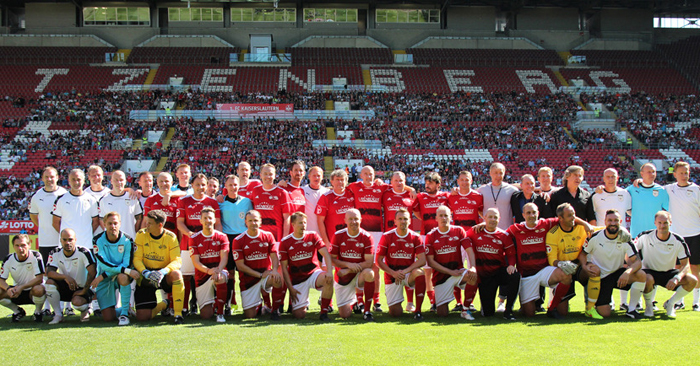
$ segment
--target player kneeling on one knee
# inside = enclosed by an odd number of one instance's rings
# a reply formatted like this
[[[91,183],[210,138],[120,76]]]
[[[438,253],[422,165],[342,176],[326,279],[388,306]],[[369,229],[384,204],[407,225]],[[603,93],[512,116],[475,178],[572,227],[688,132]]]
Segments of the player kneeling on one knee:
[[[233,255],[239,274],[242,303],[245,318],[252,318],[257,316],[262,303],[261,292],[269,293],[273,288],[281,288],[283,283],[282,278],[278,271],[278,249],[275,244],[275,239],[272,233],[259,229],[263,222],[260,213],[255,210],[249,210],[245,217],[247,231],[235,238],[233,245]],[[272,320],[279,319],[278,307],[282,299],[274,299],[271,316]],[[281,293],[282,298],[285,293]]]
[[[9,255],[4,259],[0,273],[0,304],[8,308],[13,311],[12,322],[16,322],[26,315],[25,311],[16,305],[35,304],[34,320],[38,322],[42,322],[42,310],[46,297],[45,287],[42,284],[44,272],[44,267],[42,258],[39,252],[31,250],[31,242],[29,236],[25,234],[19,234],[12,239],[12,243],[15,253]],[[6,281],[11,275],[16,285],[10,287]]]
[[[449,314],[449,304],[454,298],[454,288],[457,287],[463,290],[467,284],[476,285],[477,281],[477,271],[475,267],[475,261],[474,252],[464,229],[450,224],[452,217],[451,210],[446,206],[440,206],[436,212],[436,218],[438,222],[438,227],[430,231],[427,235],[425,241],[428,265],[434,270],[432,280],[434,287],[438,316],[445,317]],[[467,253],[469,268],[465,270],[461,247]],[[473,320],[472,316],[468,310],[464,310],[461,315],[464,319]]]
[[[56,324],[64,320],[60,306],[61,301],[71,302],[72,306],[81,312],[81,321],[89,321],[89,305],[94,294],[90,288],[90,284],[96,277],[96,265],[94,256],[88,249],[76,246],[76,234],[74,230],[66,228],[60,233],[61,247],[54,249],[49,256],[47,267],[47,275],[46,286],[47,299],[55,314],[54,319],[48,324]]]
[[[309,293],[311,288],[321,291],[321,307],[320,320],[328,320],[328,314],[333,294],[333,276],[331,272],[321,270],[317,255],[319,252],[327,263],[331,263],[331,257],[320,236],[315,232],[306,231],[307,225],[307,217],[304,213],[296,212],[291,217],[292,234],[288,235],[280,242],[279,253],[282,264],[282,272],[286,285],[289,290],[292,303],[292,315],[299,320],[306,316],[306,310],[309,304]]]
[[[396,228],[383,234],[379,243],[376,255],[376,265],[384,271],[385,290],[389,309],[389,314],[393,317],[397,317],[403,314],[402,304],[404,300],[403,291],[405,286],[415,290],[416,302],[415,320],[423,320],[421,310],[426,290],[425,272],[422,268],[426,263],[425,254],[425,248],[419,235],[409,229],[411,218],[407,209],[401,207],[395,214]]]
[[[333,239],[331,250],[331,258],[336,269],[334,286],[339,315],[343,318],[347,318],[353,313],[352,307],[358,300],[356,296],[356,290],[364,290],[364,319],[368,321],[374,320],[370,311],[374,293],[375,282],[374,273],[372,267],[374,260],[372,251],[373,241],[371,234],[360,227],[361,223],[361,215],[358,209],[349,209],[345,215],[345,221],[347,228],[337,231]]]

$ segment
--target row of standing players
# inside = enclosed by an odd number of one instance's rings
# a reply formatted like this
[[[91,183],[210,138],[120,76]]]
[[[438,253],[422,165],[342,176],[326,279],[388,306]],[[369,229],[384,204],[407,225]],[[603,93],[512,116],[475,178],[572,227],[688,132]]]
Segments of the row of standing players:
[[[305,173],[305,165],[301,162],[296,162],[292,165],[290,181],[286,185],[286,190],[274,185],[275,175],[274,166],[266,165],[261,168],[262,182],[250,180],[250,166],[242,162],[238,168],[239,177],[227,177],[225,197],[218,197],[222,208],[214,212],[220,212],[222,226],[217,224],[217,229],[221,229],[232,238],[246,229],[242,224],[245,213],[253,206],[261,215],[261,227],[271,232],[278,242],[283,234],[289,232],[288,225],[289,212],[304,211],[309,215],[310,230],[316,222],[317,230],[325,246],[329,249],[337,228],[342,227],[346,212],[351,208],[357,207],[362,217],[363,226],[371,230],[370,235],[374,234],[377,239],[377,232],[372,225],[377,226],[377,219],[381,229],[382,205],[384,212],[384,227],[389,228],[394,227],[394,215],[400,207],[408,208],[409,216],[411,209],[415,209],[417,216],[423,219],[422,229],[424,233],[431,230],[429,224],[435,225],[437,207],[445,203],[452,207],[455,216],[453,221],[456,226],[471,226],[477,223],[485,202],[489,206],[488,194],[482,195],[471,190],[470,174],[466,172],[460,174],[459,187],[450,194],[439,192],[440,178],[437,174],[426,174],[426,192],[416,196],[410,189],[406,189],[404,176],[398,172],[392,176],[392,185],[386,185],[374,181],[372,167],[365,167],[361,173],[363,181],[347,185],[347,175],[342,171],[336,171],[331,174],[332,191],[323,192],[320,183],[323,174],[321,168],[315,167],[309,171],[310,185],[303,187],[298,187]],[[532,201],[543,213],[552,206],[558,207],[557,199],[569,200],[576,214],[585,217],[590,211],[591,203],[596,203],[596,195],[603,197],[612,194],[615,199],[608,201],[623,202],[625,197],[619,199],[621,190],[615,186],[617,179],[608,179],[609,169],[606,173],[604,191],[597,193],[591,200],[578,186],[583,177],[583,171],[578,167],[570,167],[565,174],[564,179],[567,188],[551,194],[551,198],[546,196],[548,186],[546,178],[547,169],[540,170],[540,194],[534,192],[534,177],[524,176],[520,187],[522,191],[501,181],[506,169],[496,162],[491,169],[492,182],[479,189],[483,193],[491,193],[492,207],[498,207],[500,212],[506,212],[498,224],[509,226],[508,218],[512,221],[519,214],[524,218],[524,204]],[[171,191],[172,179],[168,174],[161,174],[158,178],[158,184],[161,193],[157,194],[148,190],[148,176],[144,175],[146,183],[141,182],[144,189],[140,192],[145,201],[146,212],[155,209],[163,211],[167,216],[165,225],[178,230],[182,236],[181,245],[181,257],[183,262],[181,272],[185,277],[185,288],[189,282],[187,277],[196,273],[188,252],[191,247],[189,242],[195,231],[201,229],[199,221],[202,206],[218,207],[219,203],[211,198],[205,199],[207,178],[198,174],[192,182],[192,195],[179,199],[177,195],[164,193]],[[432,276],[431,269],[436,268],[431,265],[422,270],[429,280],[425,282],[428,288],[427,294],[439,313],[444,313],[440,308],[438,299],[443,300],[431,286],[444,272],[437,270],[436,275]],[[503,263],[509,263],[504,267],[510,278],[516,273],[523,276],[523,286],[526,279],[532,277],[532,273],[528,273],[527,265],[505,255]],[[131,201],[123,188],[123,173],[115,172],[112,176],[113,189],[105,197],[122,198],[122,201]],[[59,198],[55,202],[53,210],[53,227],[60,229],[64,221]],[[80,174],[72,172],[69,178],[71,185],[71,197],[82,197],[81,192],[73,192],[74,188],[82,188],[82,182],[78,179]],[[139,225],[146,226],[147,220],[142,223],[138,214],[134,214],[138,209],[137,205],[132,204],[133,210],[127,211],[123,217],[134,217],[134,229],[138,229]],[[181,186],[189,181],[189,166],[181,166],[176,170]],[[119,207],[103,197],[100,201],[99,217],[105,215],[112,210],[107,206]],[[516,245],[518,259],[527,258],[531,260],[541,259],[542,253],[533,255]],[[583,276],[576,273],[574,277],[586,281],[585,275],[596,274],[595,270],[590,271],[586,261],[583,266],[576,266]],[[232,276],[228,280],[226,292],[228,296],[227,302],[235,299],[232,293]],[[530,301],[523,302],[523,297],[521,292],[521,307],[526,315],[530,315]],[[549,276],[549,281],[540,281],[542,286],[551,285],[559,273],[555,271]],[[378,286],[372,286],[377,290],[375,295],[365,289],[365,298],[370,297],[378,304]],[[641,189],[650,189],[644,172],[650,167],[646,166],[642,168],[643,181]],[[48,180],[46,175],[51,175],[49,168],[42,177],[46,185],[45,190],[50,191],[50,176]],[[651,187],[651,197],[663,196],[659,187]],[[500,200],[502,190],[507,198],[507,209],[503,209]],[[409,295],[408,309],[415,308],[412,302],[413,296],[412,291],[407,291]],[[508,301],[506,315],[512,317],[512,301]],[[482,312],[487,315],[489,306],[483,307],[489,301],[482,301]],[[377,268],[382,266],[375,265],[372,278],[378,278]],[[685,271],[680,271],[679,281],[689,277],[685,276]],[[678,166],[676,171],[679,175],[683,175],[683,166]],[[474,296],[465,293],[465,299],[468,303]],[[508,286],[503,286],[501,294],[507,295],[507,290]],[[543,196],[550,200],[548,204],[542,205]],[[31,212],[34,216],[36,209],[33,199]],[[472,317],[465,305],[466,313],[461,313],[466,317]],[[124,227],[129,229],[132,222],[129,219]],[[247,195],[252,199],[252,203],[241,196]],[[459,286],[455,286],[454,294],[459,294]],[[577,212],[579,207],[584,207],[582,215]],[[627,210],[619,210],[624,218]],[[236,261],[229,259],[229,268]],[[140,305],[137,299],[136,304],[138,314]],[[41,231],[43,224],[39,223],[41,244]],[[388,299],[390,308],[395,305]],[[551,170],[549,170],[549,181],[551,184]],[[340,271],[348,268],[340,265]],[[481,289],[482,294],[491,292]],[[317,204],[313,205],[313,199],[317,199]],[[492,248],[483,252],[496,251]],[[458,200],[464,201],[460,207]],[[91,217],[94,225],[96,217]],[[469,261],[470,265],[474,265],[475,261]],[[558,298],[555,291],[554,302]],[[634,218],[634,205],[631,212]],[[632,219],[633,227],[637,220]],[[93,166],[89,172],[92,177]],[[246,285],[241,282],[242,290]],[[244,185],[240,184],[242,180],[246,181]],[[475,264],[479,266],[479,257]],[[385,276],[391,273],[385,270]],[[512,296],[503,296],[510,300]],[[189,303],[184,299],[185,307]],[[185,296],[190,292],[185,289]],[[216,311],[220,316],[223,311]],[[360,290],[357,297],[361,299]],[[96,259],[100,263],[100,255]],[[480,270],[481,275],[487,273]],[[284,290],[280,291],[284,298]],[[339,311],[343,314],[339,303]],[[366,315],[370,309],[366,307]],[[191,210],[188,214],[187,205]],[[582,245],[578,244],[579,252]],[[607,186],[612,181],[612,187]],[[683,244],[687,252],[687,245]],[[511,278],[511,283],[516,282]],[[579,258],[573,258],[575,262]],[[181,210],[176,209],[180,206]]]

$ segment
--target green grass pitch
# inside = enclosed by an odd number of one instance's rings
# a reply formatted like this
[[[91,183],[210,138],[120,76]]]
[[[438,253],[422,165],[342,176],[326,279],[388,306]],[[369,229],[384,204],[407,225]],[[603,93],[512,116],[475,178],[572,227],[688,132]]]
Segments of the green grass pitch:
[[[542,313],[531,319],[518,318],[516,322],[508,322],[498,316],[486,319],[476,314],[476,321],[468,322],[452,312],[448,319],[440,319],[427,311],[428,305],[424,304],[425,320],[417,324],[409,314],[400,319],[393,319],[386,314],[375,314],[376,323],[365,323],[358,314],[341,321],[334,312],[329,323],[319,323],[318,318],[317,292],[313,295],[309,314],[306,320],[296,321],[284,313],[280,322],[272,322],[266,317],[259,320],[243,320],[240,311],[227,319],[227,324],[218,324],[213,320],[203,321],[196,317],[188,317],[184,326],[174,326],[171,318],[158,317],[147,323],[119,327],[114,323],[105,323],[93,316],[88,324],[81,324],[77,316],[69,317],[61,325],[49,326],[47,318],[42,324],[35,324],[29,315],[18,324],[11,324],[7,308],[0,309],[0,360],[15,365],[53,364],[57,365],[80,364],[168,364],[295,365],[520,365],[525,364],[584,365],[696,365],[700,352],[697,332],[700,327],[700,313],[685,309],[677,312],[677,320],[668,320],[663,311],[657,311],[655,318],[635,321],[618,312],[610,319],[595,321],[583,315],[582,287],[578,285],[578,296],[571,301],[572,313],[563,321],[551,320]],[[672,293],[660,288],[656,297],[661,305]],[[693,297],[689,294],[685,303],[690,305]],[[31,315],[34,305],[24,307]],[[616,290],[613,298],[620,301]]]

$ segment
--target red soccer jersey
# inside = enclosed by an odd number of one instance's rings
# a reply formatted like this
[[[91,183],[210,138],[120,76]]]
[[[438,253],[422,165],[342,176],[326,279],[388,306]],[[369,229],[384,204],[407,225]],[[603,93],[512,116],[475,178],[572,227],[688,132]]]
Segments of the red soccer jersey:
[[[149,211],[156,210],[160,210],[166,214],[167,218],[164,228],[169,230],[177,234],[178,233],[176,222],[179,197],[171,197],[168,206],[162,206],[163,195],[157,194],[150,197],[145,201],[144,208],[144,217]]]
[[[384,212],[385,223],[384,230],[389,230],[395,228],[394,220],[396,212],[399,208],[406,208],[411,216],[413,212],[413,201],[410,197],[410,193],[407,189],[402,193],[396,193],[393,189],[389,189],[382,195],[382,205]]]
[[[200,255],[200,263],[209,268],[216,268],[220,263],[221,259],[220,252],[222,251],[229,252],[229,241],[227,235],[221,232],[215,230],[211,236],[207,237],[200,231],[192,235],[191,240],[191,245],[192,255]],[[210,275],[195,268],[195,276],[196,286],[201,286],[209,279]]]
[[[478,191],[471,190],[469,194],[465,195],[458,194],[449,196],[448,200],[448,204],[453,214],[453,219],[454,225],[460,226],[466,230],[479,223],[481,220],[478,213],[483,210],[483,197]]]
[[[289,182],[284,189],[289,193],[290,199],[290,204],[291,206],[290,213],[300,212],[303,213],[305,212],[305,207],[306,203],[305,194],[303,188],[294,186]]]
[[[515,251],[512,236],[500,228],[496,228],[496,232],[489,232],[484,229],[479,234],[470,229],[467,235],[471,242],[475,257],[477,274],[481,277],[488,277],[492,275],[501,268],[506,267],[508,264],[515,265]],[[508,260],[506,263],[506,256]]]
[[[320,267],[317,255],[318,250],[325,247],[321,238],[316,232],[307,232],[300,238],[294,237],[293,233],[285,237],[279,244],[280,261],[288,261],[288,270],[293,286],[305,281]]]
[[[245,197],[250,199],[252,195],[252,191],[256,188],[263,185],[262,184],[260,180],[255,179],[249,179],[248,184],[245,186],[240,186],[239,188],[238,195]],[[227,195],[227,191],[228,190],[224,189],[223,194],[225,196]]]
[[[449,230],[443,233],[437,228],[428,233],[425,240],[426,254],[428,256],[432,255],[434,260],[439,264],[449,269],[457,269],[464,268],[464,260],[462,257],[461,248],[468,249],[471,245],[464,229],[458,226],[451,225]],[[432,280],[434,285],[438,285],[446,281],[449,277],[448,275],[434,270]]]
[[[383,234],[378,245],[376,255],[381,256],[385,256],[384,261],[391,270],[399,270],[407,268],[414,263],[418,254],[425,253],[425,249],[420,236],[411,230],[402,238],[396,233],[396,229]],[[394,283],[394,278],[384,272],[384,278],[385,284],[389,284]]]
[[[449,193],[445,192],[438,192],[432,196],[424,192],[418,194],[413,206],[414,211],[420,211],[421,227],[421,233],[425,235],[433,229],[437,227],[438,225],[436,218],[436,214],[437,208],[443,205],[447,206],[448,204]]]
[[[346,227],[345,220],[345,215],[348,210],[354,208],[355,200],[352,192],[346,189],[342,195],[338,195],[332,190],[326,193],[320,197],[315,210],[316,216],[325,216],[325,226],[327,235],[330,243],[333,243],[333,239],[335,235],[336,231],[344,229]]]
[[[252,200],[254,209],[260,212],[262,220],[261,230],[269,231],[274,235],[276,240],[280,240],[283,236],[284,224],[284,213],[288,214],[292,212],[291,210],[289,193],[283,189],[276,186],[269,190],[264,189],[262,185],[253,189],[250,199]]]
[[[539,219],[535,227],[531,229],[526,226],[524,222],[511,225],[507,231],[514,237],[516,253],[516,262],[517,268],[523,277],[531,276],[536,274],[541,270],[549,265],[547,257],[546,235],[549,230],[558,225],[558,218],[552,218],[548,219]]]
[[[366,230],[372,232],[382,232],[382,194],[391,186],[387,185],[378,185],[374,184],[368,188],[361,180],[348,185],[347,189],[351,191],[355,198],[355,207],[360,211],[362,218],[361,227]]]
[[[234,239],[232,256],[234,261],[244,259],[244,264],[252,269],[261,273],[267,270],[271,269],[271,255],[277,255],[278,250],[275,239],[271,233],[261,230],[260,229],[257,237],[250,237],[247,232],[241,234]],[[250,276],[239,270],[240,286],[240,290],[243,291],[255,285],[261,279]]]
[[[336,233],[330,250],[331,255],[335,255],[339,260],[352,263],[361,263],[365,261],[365,255],[372,255],[373,240],[370,234],[361,228],[358,235],[354,237],[349,235],[346,228]],[[356,275],[356,273],[351,273],[340,278],[337,271],[341,269],[336,267],[335,280],[339,285],[347,285]]]
[[[177,218],[184,217],[185,219],[185,224],[190,231],[197,232],[202,230],[202,226],[200,221],[202,209],[206,207],[214,208],[217,221],[220,221],[220,211],[218,203],[215,199],[207,196],[200,200],[195,199],[191,194],[187,196],[182,198],[178,201]],[[181,250],[189,250],[190,239],[185,235],[183,235],[180,244]]]

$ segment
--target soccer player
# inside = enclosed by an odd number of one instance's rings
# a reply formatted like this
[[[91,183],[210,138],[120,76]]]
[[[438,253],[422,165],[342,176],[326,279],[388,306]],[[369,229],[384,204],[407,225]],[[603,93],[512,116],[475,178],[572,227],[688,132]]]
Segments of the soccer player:
[[[126,176],[120,169],[113,172],[111,177],[112,189],[108,194],[102,197],[98,203],[100,220],[104,220],[104,216],[109,212],[119,212],[122,223],[121,229],[129,238],[134,238],[137,230],[141,229],[141,224],[143,213],[143,209],[139,200],[130,198],[129,194],[125,190],[126,180]]]
[[[395,226],[394,219],[395,212],[402,207],[407,209],[413,215],[414,200],[411,196],[411,192],[406,187],[406,182],[405,173],[397,171],[392,174],[391,181],[391,189],[384,192],[382,196],[382,206],[384,213],[384,231],[392,230]]]
[[[183,305],[186,304],[185,297],[185,288],[181,271],[181,253],[176,234],[163,228],[166,221],[166,216],[161,210],[154,210],[146,214],[146,228],[140,230],[137,234],[135,242],[136,248],[133,260],[135,271],[143,276],[137,284],[134,294],[137,320],[144,321],[151,319],[160,312],[169,307],[169,301],[165,300],[157,303],[155,290],[160,289],[173,295],[174,324],[184,324]]]
[[[42,322],[43,318],[42,310],[46,297],[45,288],[42,283],[44,275],[44,265],[40,252],[31,250],[31,238],[26,234],[20,234],[12,237],[12,245],[15,252],[6,256],[0,269],[0,305],[5,306],[13,312],[11,320],[14,324],[26,315],[25,310],[17,305],[35,304],[34,318],[35,322]],[[10,275],[15,285],[10,286],[7,281]]]
[[[574,280],[586,286],[589,276],[588,272],[581,269],[578,257],[587,237],[586,227],[575,223],[576,214],[572,205],[568,203],[563,203],[557,207],[556,213],[559,220],[558,225],[551,229],[546,237],[548,265],[559,267]],[[575,296],[575,287],[572,282],[568,287],[563,280],[556,288],[547,314],[551,318],[559,319],[568,314],[568,301]],[[562,189],[565,194],[569,192]]]
[[[674,166],[673,175],[677,182],[664,187],[669,197],[669,212],[674,219],[674,222],[671,228],[673,232],[683,237],[690,253],[689,260],[691,272],[696,279],[700,276],[700,187],[694,183],[689,181],[690,175],[690,165],[686,162],[677,162]],[[700,311],[700,288],[696,287],[693,291],[693,311]],[[678,304],[680,309],[684,308],[683,303]]]
[[[509,226],[513,224],[513,215],[510,202],[514,193],[518,192],[518,188],[503,181],[506,171],[505,166],[501,163],[496,162],[491,165],[489,171],[491,182],[476,189],[483,197],[484,209],[493,208],[497,208],[501,214],[501,218],[499,222],[499,228],[506,230]]]
[[[224,310],[227,298],[227,283],[230,275],[226,268],[229,254],[229,241],[227,236],[223,233],[214,229],[214,225],[216,221],[216,211],[210,207],[204,207],[201,212],[201,218],[202,230],[192,235],[191,242],[192,261],[196,270],[195,277],[198,304],[200,311],[201,319],[210,319],[214,313],[212,304],[216,302],[217,323],[225,323]]]
[[[308,170],[308,176],[309,184],[302,187],[305,197],[305,210],[304,212],[307,216],[307,230],[320,233],[316,211],[316,207],[320,197],[330,190],[326,187],[321,185],[324,174],[323,168],[316,166],[313,167]]]
[[[346,228],[338,231],[334,234],[330,253],[333,263],[336,268],[334,286],[339,314],[341,318],[348,318],[353,312],[352,306],[357,302],[356,290],[364,290],[364,320],[370,322],[374,321],[371,310],[375,284],[375,278],[372,269],[374,256],[372,250],[374,246],[372,237],[368,232],[361,228],[361,215],[358,209],[347,209],[345,216]]]
[[[689,249],[682,236],[670,231],[672,214],[665,211],[658,211],[655,220],[656,230],[644,232],[637,238],[636,247],[642,255],[642,268],[646,273],[647,279],[644,297],[646,305],[645,317],[653,317],[653,306],[651,302],[651,287],[658,285],[675,292],[672,296],[664,305],[668,318],[675,318],[676,312],[674,305],[695,288],[698,280],[690,271],[689,264]],[[677,261],[680,261],[680,269],[675,268]]]
[[[141,189],[137,193],[139,201],[143,207],[145,203],[149,197],[157,195],[157,191],[153,189],[154,185],[154,179],[152,174],[148,171],[140,172],[138,179],[138,183]]]
[[[261,174],[262,184],[252,190],[250,198],[253,204],[254,209],[260,213],[263,221],[260,229],[271,232],[274,236],[276,241],[278,241],[289,232],[289,216],[291,212],[291,200],[288,192],[282,188],[275,185],[276,170],[273,164],[264,164],[261,169]]]
[[[251,209],[245,216],[247,231],[241,234],[234,240],[233,249],[233,258],[236,262],[236,267],[239,272],[240,287],[244,317],[249,318],[256,317],[261,311],[261,292],[270,293],[273,288],[281,288],[283,283],[282,277],[278,272],[278,248],[273,234],[260,229],[262,222],[262,218],[259,212]],[[282,303],[282,298],[274,300],[271,316],[271,320],[279,320],[278,306]]]
[[[235,175],[231,174],[226,177],[225,186],[227,193],[226,197],[220,205],[222,226],[222,232],[226,235],[231,245],[235,238],[246,231],[245,218],[246,213],[253,209],[252,202],[247,198],[239,195],[239,178]],[[235,296],[235,261],[233,258],[233,250],[229,250],[228,259],[226,268],[229,273],[227,284],[228,291],[227,302],[225,308],[225,315],[231,315],[231,308],[237,309],[237,304]]]
[[[178,180],[178,185],[172,186],[171,189],[173,192],[180,191],[185,192],[186,195],[190,195],[194,193],[194,189],[190,184],[190,179],[192,178],[191,167],[187,164],[180,164],[176,169],[176,177]]]
[[[551,184],[553,179],[553,172],[551,168],[546,166],[542,167],[538,170],[538,175],[537,179],[540,186],[536,188],[536,192],[542,194],[546,193],[550,195],[561,187],[552,186]],[[541,217],[544,218],[549,218],[547,217]]]
[[[515,192],[511,197],[511,206],[514,218],[514,223],[520,223],[525,221],[523,214],[523,208],[525,204],[532,202],[536,204],[540,213],[543,218],[549,218],[554,216],[545,198],[539,194],[535,192],[535,181],[533,176],[529,174],[526,174],[521,177],[521,184],[520,184],[522,191]]]
[[[92,243],[90,238],[93,238],[93,233],[99,227],[98,214],[98,206],[97,202],[93,196],[83,191],[85,176],[83,171],[79,169],[73,169],[69,174],[70,191],[60,196],[56,199],[52,213],[53,215],[53,226],[57,233],[68,227],[76,231],[77,245],[86,248],[92,248]]]
[[[300,160],[296,160],[292,162],[289,172],[290,174],[290,180],[283,188],[289,193],[290,199],[290,213],[299,212],[306,212],[305,204],[306,205],[305,191],[300,185],[306,174],[306,164]]]
[[[588,300],[585,315],[597,319],[610,316],[612,310],[610,305],[613,288],[630,290],[631,298],[629,310],[626,315],[634,319],[639,319],[643,316],[636,311],[637,303],[646,285],[646,273],[641,270],[642,262],[638,258],[637,250],[628,231],[621,226],[621,214],[615,209],[609,209],[605,216],[605,230],[594,233],[584,246],[579,256],[579,261],[582,265],[582,269],[588,273],[589,278],[587,286],[587,292]]]
[[[90,183],[89,187],[85,189],[86,193],[94,197],[97,202],[103,197],[109,193],[109,189],[103,185],[104,177],[104,171],[100,166],[96,165],[91,165],[88,169],[88,179]]]
[[[252,190],[261,185],[262,185],[261,181],[256,179],[250,179],[251,173],[251,167],[249,163],[244,161],[239,163],[237,169],[237,175],[240,179],[239,186],[239,195],[247,198],[251,198]]]
[[[167,219],[164,225],[165,229],[177,233],[177,210],[180,197],[175,196],[171,190],[173,180],[171,174],[166,172],[161,172],[157,177],[157,183],[159,190],[156,194],[148,198],[144,205],[144,215],[153,210],[158,210],[165,214]],[[141,228],[146,228],[147,226],[146,220],[141,220]]]
[[[472,229],[467,234],[474,252],[476,272],[478,276],[477,285],[467,285],[465,292],[465,305],[470,305],[474,298],[478,286],[482,308],[481,312],[483,317],[493,316],[496,310],[494,303],[499,286],[506,297],[506,302],[503,317],[507,320],[515,320],[513,313],[513,307],[518,294],[520,279],[520,275],[516,269],[516,255],[512,237],[504,230],[498,228],[500,214],[496,208],[489,208],[484,213],[485,226],[483,230],[477,233]]]
[[[57,184],[58,178],[58,171],[53,167],[48,166],[42,171],[41,178],[44,184],[44,187],[35,192],[30,201],[29,210],[31,220],[38,229],[38,248],[44,260],[44,265],[46,266],[51,251],[55,249],[56,245],[59,241],[59,234],[53,226],[53,219],[52,212],[56,199],[68,191]],[[50,314],[50,305],[45,304],[45,315]]]
[[[544,287],[553,287],[562,282],[568,286],[572,279],[559,268],[549,265],[547,258],[546,236],[549,231],[558,224],[558,218],[540,219],[537,205],[531,202],[523,205],[524,222],[514,224],[506,230],[513,238],[516,248],[516,268],[521,275],[519,294],[522,314],[527,317],[533,317],[537,311],[544,311],[538,309],[543,301],[540,289]]]
[[[346,227],[345,219],[345,215],[348,210],[355,207],[355,200],[351,191],[346,189],[348,176],[344,170],[338,169],[332,172],[330,176],[330,182],[333,189],[320,197],[315,210],[318,222],[319,233],[328,249],[330,247],[336,232]]]
[[[319,254],[325,259],[327,263],[331,263],[331,257],[321,238],[316,232],[306,231],[307,225],[307,216],[301,212],[294,212],[291,217],[291,224],[293,231],[280,242],[279,251],[282,268],[283,277],[290,294],[292,305],[291,311],[294,317],[298,319],[305,318],[307,308],[309,304],[309,293],[311,288],[321,291],[321,305],[320,320],[325,321],[329,320],[328,314],[333,294],[333,272],[323,271],[320,267],[318,259]]]
[[[405,209],[400,209],[395,213],[396,228],[389,231],[383,235],[377,247],[375,258],[376,265],[384,271],[384,280],[389,314],[394,318],[402,315],[403,290],[406,286],[417,291],[416,296],[416,306],[414,319],[423,321],[422,306],[426,289],[426,279],[422,267],[426,265],[425,248],[419,235],[409,229],[411,220],[410,213]]]
[[[633,237],[637,237],[642,232],[655,229],[655,216],[656,212],[669,209],[669,196],[666,190],[660,185],[654,182],[657,174],[655,165],[650,162],[643,164],[640,170],[641,181],[636,185],[630,185],[627,189],[631,198],[631,221],[630,232]]]
[[[120,214],[116,212],[109,212],[104,217],[105,231],[93,238],[93,251],[97,260],[97,275],[91,283],[90,287],[95,289],[95,293],[101,312],[104,321],[114,321],[117,317],[116,306],[118,301],[114,292],[119,291],[121,303],[118,316],[120,327],[130,323],[128,316],[131,293],[130,281],[140,279],[139,272],[131,268],[134,244],[132,238],[127,236],[120,230],[121,224]]]
[[[196,294],[194,290],[193,282],[195,271],[190,254],[190,241],[191,235],[202,229],[200,220],[202,208],[211,207],[215,209],[217,220],[220,220],[220,211],[218,202],[214,199],[205,195],[205,191],[207,184],[207,177],[201,173],[194,176],[192,183],[193,193],[180,199],[178,203],[177,218],[177,227],[181,237],[180,245],[181,251],[181,267],[179,268],[184,278],[185,287],[184,314],[189,316],[191,308],[193,315],[197,312]],[[221,231],[221,223],[217,221],[215,225],[216,230]],[[190,291],[193,299],[189,301]]]
[[[209,177],[206,190],[206,194],[208,197],[215,198],[217,197],[219,189],[219,181],[218,179],[214,177]]]
[[[436,213],[438,227],[432,230],[426,237],[425,241],[427,261],[434,271],[432,279],[435,292],[438,316],[445,317],[449,314],[448,304],[454,299],[454,286],[464,290],[466,283],[476,285],[477,276],[474,253],[463,227],[455,226],[450,224],[452,218],[451,211],[447,206],[440,206]],[[469,321],[474,319],[469,310],[465,307],[460,315]],[[460,247],[465,249],[468,259],[469,269],[464,269],[464,260]]]
[[[592,203],[589,203],[591,194],[587,191],[579,187],[583,180],[584,174],[583,168],[579,166],[574,165],[568,167],[564,174],[564,187],[551,194],[549,203],[551,208],[555,213],[559,206],[564,203],[569,203],[575,211],[575,216],[583,219],[589,222],[595,221],[595,214]]]
[[[55,316],[49,324],[57,324],[63,321],[60,305],[61,301],[71,302],[73,306],[81,312],[81,322],[89,321],[89,306],[94,294],[89,288],[96,275],[96,264],[94,256],[90,250],[76,245],[77,241],[75,231],[71,229],[64,229],[60,235],[61,247],[57,247],[49,256],[47,271],[47,280],[45,285],[47,298],[54,310]]]
[[[626,226],[627,211],[632,210],[632,203],[630,195],[628,191],[617,186],[618,178],[618,172],[613,168],[609,168],[604,171],[603,177],[604,185],[602,192],[597,190],[591,197],[593,208],[595,215],[595,220],[590,222],[594,225],[599,225],[605,223],[608,210],[615,209],[621,215],[622,225]]]

